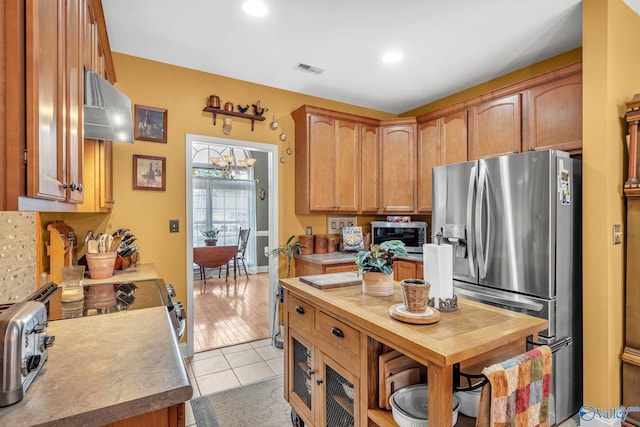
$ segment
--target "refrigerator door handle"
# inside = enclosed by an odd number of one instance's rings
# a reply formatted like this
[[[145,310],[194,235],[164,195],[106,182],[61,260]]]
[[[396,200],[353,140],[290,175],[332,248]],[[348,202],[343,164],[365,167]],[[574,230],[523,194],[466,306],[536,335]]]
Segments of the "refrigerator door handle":
[[[475,273],[476,269],[474,261],[474,250],[475,246],[474,239],[474,227],[472,227],[473,221],[473,196],[475,192],[477,173],[477,167],[473,166],[470,172],[467,199],[467,213],[466,217],[467,235],[467,245],[469,268],[469,274],[473,278],[477,277]]]
[[[487,220],[487,228],[484,234],[482,228],[482,214],[483,202],[486,196],[485,196],[487,184],[487,170],[486,165],[482,162],[480,162],[478,189],[478,194],[476,198],[475,217],[475,230],[476,246],[480,278],[486,278],[487,266],[488,248],[484,248],[483,243],[483,236],[490,236],[490,222]],[[487,202],[487,209],[489,209],[489,205]],[[490,212],[488,212],[489,216],[490,218]]]

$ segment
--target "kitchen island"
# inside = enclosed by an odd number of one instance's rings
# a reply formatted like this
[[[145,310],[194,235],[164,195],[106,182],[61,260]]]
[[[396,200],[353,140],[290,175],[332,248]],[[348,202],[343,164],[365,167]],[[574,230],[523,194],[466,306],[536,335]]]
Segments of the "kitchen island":
[[[296,277],[279,281],[285,289],[285,396],[294,409],[308,425],[323,425],[338,411],[340,417],[351,416],[356,426],[366,426],[372,422],[380,426],[395,426],[391,412],[379,408],[379,355],[389,350],[396,350],[427,368],[429,389],[428,400],[430,426],[451,426],[454,365],[463,367],[489,360],[484,355],[500,358],[503,354],[502,349],[521,348],[524,352],[526,337],[535,336],[548,326],[545,320],[466,300],[459,300],[459,308],[456,312],[442,313],[437,323],[425,325],[408,324],[392,319],[389,315],[390,306],[403,302],[399,283],[395,283],[394,295],[387,297],[376,297],[363,294],[360,286],[353,286],[321,290],[300,282]],[[347,411],[343,413],[335,405],[331,407],[332,400]],[[339,391],[346,386],[345,392]]]
[[[48,349],[48,360],[21,401],[0,409],[0,424],[14,427],[27,426],[155,426],[185,426],[184,402],[192,397],[193,391],[165,306],[138,310],[118,312],[105,316],[91,316],[49,322],[47,333],[55,338],[55,345]]]

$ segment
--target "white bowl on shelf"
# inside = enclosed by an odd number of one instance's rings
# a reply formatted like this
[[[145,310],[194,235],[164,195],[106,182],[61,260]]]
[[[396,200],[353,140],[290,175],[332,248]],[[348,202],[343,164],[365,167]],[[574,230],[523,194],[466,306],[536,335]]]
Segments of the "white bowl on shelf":
[[[400,427],[428,427],[428,388],[427,384],[416,384],[401,389],[392,394],[390,398],[392,409],[393,418]],[[454,394],[453,398],[452,427],[457,422],[460,403],[459,399]]]
[[[475,390],[465,391],[458,391],[455,395],[459,398],[460,404],[460,413],[469,417],[477,418],[478,409],[479,405],[481,390],[483,388],[479,388]]]

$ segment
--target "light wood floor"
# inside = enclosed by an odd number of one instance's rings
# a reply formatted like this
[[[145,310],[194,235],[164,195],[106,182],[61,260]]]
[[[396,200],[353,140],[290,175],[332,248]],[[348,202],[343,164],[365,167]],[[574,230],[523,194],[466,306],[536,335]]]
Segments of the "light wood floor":
[[[194,353],[262,339],[269,337],[269,290],[268,273],[263,273],[246,276],[240,276],[235,284],[231,276],[226,282],[224,278],[217,279],[217,270],[207,270],[206,287],[200,278],[199,273],[195,273],[193,290],[194,304]],[[212,274],[216,278],[209,278]]]

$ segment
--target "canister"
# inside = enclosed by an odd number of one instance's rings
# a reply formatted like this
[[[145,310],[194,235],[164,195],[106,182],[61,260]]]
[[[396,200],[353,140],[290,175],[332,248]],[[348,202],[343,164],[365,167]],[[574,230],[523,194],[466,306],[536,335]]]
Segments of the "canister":
[[[314,252],[317,254],[322,254],[327,253],[328,241],[327,236],[323,234],[318,234],[320,235],[315,235],[315,239]]]

